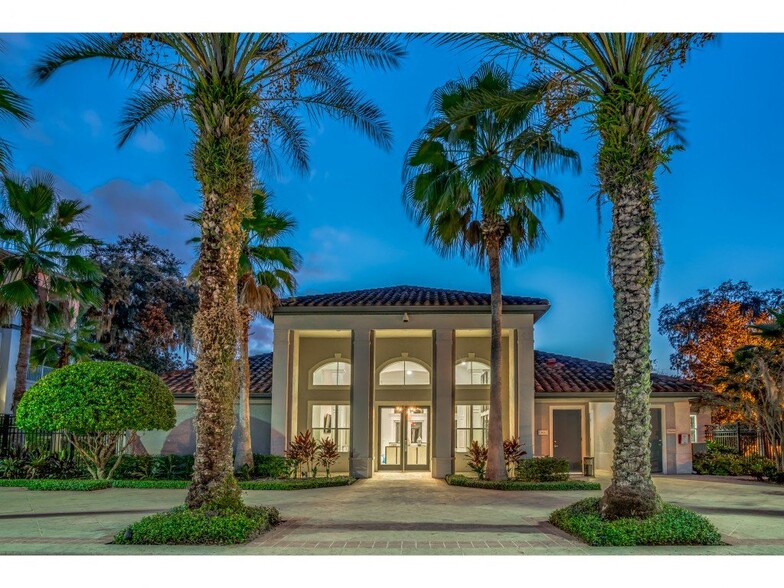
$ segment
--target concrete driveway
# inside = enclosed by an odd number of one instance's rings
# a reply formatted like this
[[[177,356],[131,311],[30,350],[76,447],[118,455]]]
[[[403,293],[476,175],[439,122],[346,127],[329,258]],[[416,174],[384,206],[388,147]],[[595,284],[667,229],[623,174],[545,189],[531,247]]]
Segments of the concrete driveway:
[[[599,492],[509,492],[450,487],[442,481],[418,474],[386,474],[345,487],[283,492],[255,491],[246,493],[247,503],[278,506],[286,522],[248,545],[234,547],[116,546],[108,544],[115,531],[147,514],[181,504],[186,493],[182,490],[147,490],[115,489],[91,492],[35,492],[12,488],[0,488],[0,554],[127,554],[131,553],[202,554],[542,554],[784,554],[784,487],[734,479],[691,476],[661,476],[655,482],[665,500],[691,508],[709,517],[720,528],[728,547],[592,548],[570,537],[546,523],[550,511],[589,496],[598,496]]]

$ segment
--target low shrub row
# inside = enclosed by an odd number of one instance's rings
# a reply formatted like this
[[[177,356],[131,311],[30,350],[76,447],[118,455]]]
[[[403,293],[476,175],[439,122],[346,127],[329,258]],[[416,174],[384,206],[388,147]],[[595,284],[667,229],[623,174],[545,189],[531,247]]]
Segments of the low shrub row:
[[[280,522],[280,514],[276,508],[245,506],[237,510],[211,510],[206,508],[191,510],[184,506],[180,506],[164,513],[147,516],[118,533],[113,540],[116,544],[171,545],[222,545],[246,543]]]
[[[487,480],[480,480],[476,478],[471,478],[461,475],[451,475],[446,477],[447,483],[454,486],[459,486],[488,489],[514,491],[558,491],[581,490],[601,490],[600,484],[596,482],[590,482],[579,480],[536,482],[517,480],[491,481]]]
[[[21,487],[36,491],[89,491],[105,489],[112,486],[112,482],[107,480],[79,479],[0,479],[0,487]]]
[[[34,449],[15,448],[11,450],[9,454],[0,459],[0,479],[76,479],[89,477],[86,469],[82,463],[74,459],[68,452],[64,451],[53,453],[46,451]]]
[[[515,474],[516,479],[529,482],[545,482],[568,481],[570,475],[569,471],[570,465],[568,459],[543,456],[545,457],[533,457],[529,459],[524,459],[518,462],[516,467]]]
[[[0,479],[0,487],[19,487],[35,490],[87,491],[111,488],[153,489],[185,489],[190,485],[190,480],[134,480],[48,479]],[[239,485],[244,490],[294,490],[351,485],[356,479],[345,476],[327,478],[275,479],[240,481]]]
[[[665,503],[660,512],[646,519],[633,519],[629,518],[606,521],[600,516],[600,498],[589,498],[553,512],[549,519],[552,524],[594,546],[678,545],[722,545],[720,533],[713,524],[704,517],[681,507]]]
[[[783,476],[778,473],[776,465],[773,460],[757,455],[744,456],[729,448],[717,444],[709,443],[707,452],[694,455],[692,466],[695,473],[703,475],[740,476],[752,476],[760,480],[780,481],[784,482]]]
[[[240,487],[244,490],[292,490],[318,488],[340,486],[345,486],[353,484],[356,480],[347,476],[337,476],[328,478],[324,477],[316,478],[278,479],[243,481],[239,482]]]

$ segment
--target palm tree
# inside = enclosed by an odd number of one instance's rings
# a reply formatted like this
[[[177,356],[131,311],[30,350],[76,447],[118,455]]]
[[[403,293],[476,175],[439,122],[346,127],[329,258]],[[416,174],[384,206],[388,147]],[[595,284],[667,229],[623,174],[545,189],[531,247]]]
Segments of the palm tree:
[[[2,181],[4,192],[0,215],[0,245],[4,250],[0,263],[0,313],[7,320],[18,310],[20,317],[20,337],[13,402],[14,409],[25,392],[33,324],[47,324],[52,303],[65,304],[75,299],[95,303],[101,298],[96,285],[101,276],[98,266],[83,254],[87,248],[100,242],[84,234],[78,226],[89,206],[75,200],[57,198],[51,176],[36,175],[28,179],[4,177]]]
[[[404,52],[399,44],[383,34],[314,34],[298,44],[286,33],[159,33],[143,34],[86,35],[51,48],[34,69],[38,80],[46,80],[63,65],[98,57],[109,60],[113,70],[130,71],[141,89],[128,103],[121,124],[120,145],[127,141],[135,131],[166,115],[180,110],[194,127],[193,168],[202,193],[199,306],[193,329],[197,351],[195,380],[196,392],[196,449],[193,479],[185,502],[192,508],[213,505],[228,507],[241,505],[240,491],[233,474],[232,438],[238,379],[235,358],[240,321],[236,293],[236,275],[242,242],[242,221],[249,213],[254,182],[254,155],[261,154],[274,163],[280,152],[300,171],[307,169],[307,141],[299,108],[311,116],[328,115],[349,123],[385,148],[390,146],[391,133],[379,110],[352,87],[341,65],[358,63],[381,68],[396,66]]]
[[[450,82],[434,92],[432,118],[407,153],[405,166],[406,186],[402,198],[416,223],[427,225],[427,240],[446,256],[458,251],[468,260],[489,271],[491,291],[491,358],[490,403],[486,478],[491,480],[506,479],[502,432],[501,396],[502,330],[501,264],[505,261],[518,262],[541,244],[545,236],[541,215],[552,204],[561,215],[561,195],[557,187],[533,175],[543,168],[554,167],[579,169],[579,157],[575,152],[562,146],[547,127],[536,126],[539,88],[514,89],[509,74],[495,65],[484,65],[470,78]],[[528,96],[527,103],[500,116],[494,109],[477,110],[467,117],[462,114],[484,95],[503,97],[522,92]]]
[[[301,265],[301,256],[292,248],[278,244],[281,238],[290,234],[296,227],[296,223],[290,214],[269,209],[271,196],[264,188],[254,190],[251,216],[242,221],[244,238],[241,250],[237,276],[237,293],[241,319],[240,354],[242,362],[238,418],[239,426],[238,443],[235,449],[234,469],[238,471],[244,467],[253,468],[253,460],[250,429],[250,381],[249,336],[250,323],[257,313],[271,320],[274,307],[279,304],[281,296],[294,293],[296,286],[295,274]],[[198,280],[198,262],[194,266],[190,278]],[[200,214],[186,217],[196,224],[200,224]],[[200,240],[197,236],[189,242],[198,244]]]
[[[30,363],[33,367],[45,366],[61,368],[73,362],[78,362],[92,359],[103,354],[103,346],[96,341],[97,334],[98,320],[91,316],[89,308],[81,308],[77,305],[68,305],[64,312],[57,312],[43,333],[33,338],[31,346]]]
[[[23,124],[29,124],[32,120],[32,116],[27,99],[15,92],[5,77],[0,76],[0,119],[6,119],[15,120]],[[5,139],[0,136],[0,174],[7,174],[11,160],[11,144]],[[0,51],[4,45],[0,42]]]
[[[479,41],[500,53],[528,56],[550,87],[547,103],[551,114],[568,123],[577,112],[587,115],[591,129],[599,138],[597,169],[599,180],[598,205],[607,200],[612,206],[612,226],[610,236],[610,268],[614,297],[614,324],[615,346],[614,373],[615,401],[613,479],[602,500],[602,515],[608,519],[632,516],[644,518],[657,511],[659,503],[650,472],[650,302],[651,286],[656,283],[662,258],[655,204],[657,197],[655,176],[680,146],[680,122],[673,97],[660,82],[675,63],[685,63],[690,51],[713,38],[708,34],[622,33],[560,34],[484,34]],[[499,109],[514,108],[514,97],[504,103],[490,101]],[[459,43],[477,44],[477,38],[457,37]]]

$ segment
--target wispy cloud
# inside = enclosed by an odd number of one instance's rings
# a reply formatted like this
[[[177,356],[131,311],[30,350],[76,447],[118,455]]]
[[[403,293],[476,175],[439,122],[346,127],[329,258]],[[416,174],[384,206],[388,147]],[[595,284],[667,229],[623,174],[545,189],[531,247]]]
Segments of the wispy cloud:
[[[85,193],[58,177],[56,181],[58,190],[64,196],[80,199],[91,206],[84,228],[92,236],[108,242],[114,242],[119,236],[139,232],[149,235],[153,242],[172,251],[178,258],[189,264],[193,256],[192,248],[184,243],[195,232],[184,216],[196,210],[197,205],[186,201],[169,185],[160,180],[140,185],[121,179],[116,179]]]
[[[165,144],[161,138],[152,131],[145,131],[137,134],[134,138],[132,142],[133,145],[138,148],[151,153],[158,153],[165,150]]]
[[[102,130],[103,126],[102,120],[98,114],[93,110],[86,110],[82,115],[82,120],[89,128],[92,136],[95,137],[99,136]]]

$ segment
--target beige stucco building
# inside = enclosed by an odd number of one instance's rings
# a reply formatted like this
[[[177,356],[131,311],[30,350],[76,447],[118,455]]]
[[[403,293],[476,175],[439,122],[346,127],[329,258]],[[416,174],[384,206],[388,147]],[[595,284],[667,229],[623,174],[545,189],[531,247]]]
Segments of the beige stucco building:
[[[406,286],[289,298],[275,311],[273,353],[252,357],[252,438],[255,452],[282,454],[295,433],[310,429],[316,437],[333,437],[342,455],[334,470],[348,471],[358,477],[372,477],[377,470],[430,471],[435,478],[467,470],[465,453],[471,440],[485,442],[489,396],[490,316],[489,295]],[[580,471],[584,457],[594,457],[597,471],[610,470],[613,446],[612,365],[533,350],[535,325],[549,308],[547,300],[516,296],[503,296],[503,437],[518,436],[529,456],[553,455],[568,458],[574,471]],[[664,473],[691,473],[691,443],[700,429],[689,404],[704,388],[676,377],[653,375],[651,403],[652,425],[652,470]],[[142,441],[151,454],[193,451],[193,394],[190,371],[184,370],[163,377],[177,397],[178,426],[169,433],[146,433]]]

